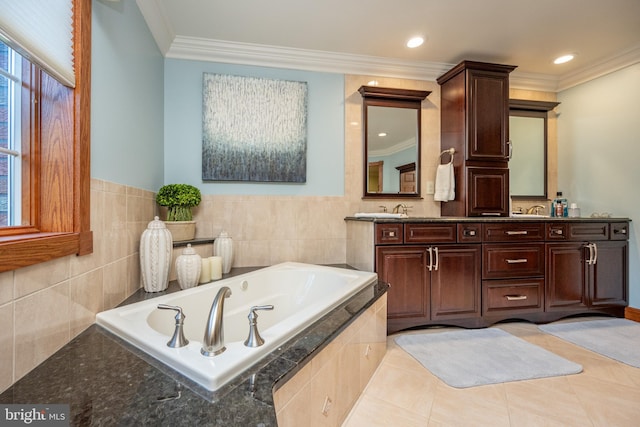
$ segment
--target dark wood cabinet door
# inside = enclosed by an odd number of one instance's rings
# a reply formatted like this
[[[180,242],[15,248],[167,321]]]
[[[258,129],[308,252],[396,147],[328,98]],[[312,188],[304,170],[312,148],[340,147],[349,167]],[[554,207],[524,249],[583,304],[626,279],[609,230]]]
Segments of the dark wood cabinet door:
[[[469,167],[467,170],[468,208],[469,216],[509,216],[508,208],[509,180],[509,172],[508,168],[485,168]]]
[[[470,70],[468,80],[469,99],[468,136],[468,160],[506,161],[508,157],[508,147],[507,143],[509,132],[508,126],[509,102],[509,81],[507,73],[501,73]]]
[[[481,317],[481,302],[480,298],[481,286],[481,245],[475,245],[442,245],[434,246],[438,249],[437,262],[437,269],[432,268],[431,275],[431,320]]]
[[[428,254],[424,246],[389,246],[389,247],[376,247],[376,267],[379,279],[391,284],[387,294],[387,315],[388,319],[405,318],[411,318],[429,320],[430,314],[429,272],[426,267],[429,263]]]
[[[626,272],[628,271],[628,245],[626,241],[610,241],[608,242],[597,242],[597,259],[590,269],[590,287],[589,291],[590,299],[590,305],[595,308],[607,306],[626,306],[628,297],[628,280]]]
[[[587,266],[585,260],[585,244],[581,242],[568,242],[566,243],[554,243],[546,244],[546,282],[545,303],[546,311],[567,311],[572,310],[583,311],[588,307],[587,294]]]

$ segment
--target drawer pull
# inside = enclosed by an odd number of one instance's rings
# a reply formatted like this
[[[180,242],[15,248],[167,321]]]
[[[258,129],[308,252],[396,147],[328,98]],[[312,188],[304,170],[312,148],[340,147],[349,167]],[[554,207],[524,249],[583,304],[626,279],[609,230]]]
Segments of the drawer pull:
[[[525,258],[521,259],[506,259],[506,262],[509,264],[517,264],[526,263],[529,261]]]
[[[526,300],[528,296],[524,295],[505,295],[505,298],[509,301],[513,301]]]
[[[623,228],[619,229],[614,229],[614,234],[627,234],[627,230],[626,228]]]
[[[561,229],[551,229],[551,234],[562,235],[563,235],[563,230]]]
[[[468,237],[472,236],[470,237],[476,236],[476,231],[474,230],[464,230],[463,232],[463,236]]]
[[[529,233],[525,230],[521,230],[523,231],[506,231],[506,234],[509,235],[526,235]]]

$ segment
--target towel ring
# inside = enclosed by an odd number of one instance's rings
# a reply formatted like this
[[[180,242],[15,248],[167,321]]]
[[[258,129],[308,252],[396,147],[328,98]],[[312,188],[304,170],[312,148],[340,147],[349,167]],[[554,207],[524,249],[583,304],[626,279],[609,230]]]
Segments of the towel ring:
[[[452,146],[452,148],[442,151],[439,156],[439,160],[441,160],[443,155],[448,154],[450,155],[450,163],[453,163],[455,150]],[[441,161],[437,162],[440,163],[440,162]]]

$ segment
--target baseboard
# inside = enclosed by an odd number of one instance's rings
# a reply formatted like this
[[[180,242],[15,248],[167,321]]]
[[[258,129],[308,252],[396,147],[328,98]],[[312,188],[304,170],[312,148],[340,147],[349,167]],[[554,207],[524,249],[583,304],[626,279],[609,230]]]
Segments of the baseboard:
[[[638,322],[640,322],[640,309],[631,307],[626,307],[625,310],[625,318],[628,319]]]

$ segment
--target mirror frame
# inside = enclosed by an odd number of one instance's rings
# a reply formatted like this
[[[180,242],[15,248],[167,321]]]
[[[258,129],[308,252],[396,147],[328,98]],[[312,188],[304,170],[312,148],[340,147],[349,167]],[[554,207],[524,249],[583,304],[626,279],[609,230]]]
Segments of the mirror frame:
[[[362,108],[362,120],[364,155],[363,164],[363,198],[421,198],[421,191],[420,187],[421,175],[420,163],[421,153],[421,113],[422,101],[432,92],[418,90],[389,88],[374,86],[363,85],[357,90],[363,97]],[[416,193],[369,193],[368,188],[368,106],[414,109],[417,111],[417,119],[416,128],[417,136],[416,141],[417,147],[415,167],[416,177]]]
[[[509,99],[509,116],[543,118],[544,134],[544,175],[544,195],[513,195],[512,199],[543,200],[548,200],[548,113],[561,103],[557,102],[515,99]]]

